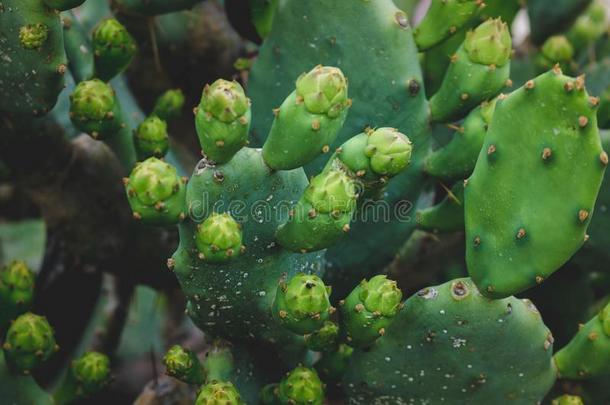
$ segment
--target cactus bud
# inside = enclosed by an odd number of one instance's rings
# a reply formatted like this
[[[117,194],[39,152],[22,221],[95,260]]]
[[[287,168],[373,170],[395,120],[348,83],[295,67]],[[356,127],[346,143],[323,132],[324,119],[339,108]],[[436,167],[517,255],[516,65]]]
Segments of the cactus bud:
[[[286,375],[282,380],[279,386],[279,399],[282,404],[305,405],[322,405],[324,400],[324,387],[318,376],[317,372],[313,369],[302,367],[297,367]]]
[[[498,67],[504,66],[510,59],[512,48],[512,40],[508,26],[499,19],[491,19],[481,24],[475,30],[468,33],[465,40],[464,45],[466,51],[472,62],[485,65],[494,65]]]
[[[314,177],[309,186],[304,193],[304,199],[312,205],[315,210],[324,213],[329,213],[335,211],[346,212],[352,210],[355,205],[356,194],[354,182],[343,172],[338,170],[333,170]]]
[[[352,347],[342,343],[340,344],[336,350],[324,353],[320,359],[315,365],[316,369],[323,377],[325,381],[340,381],[343,377],[348,367],[348,365],[354,351]]]
[[[95,60],[95,65],[96,75],[101,79],[107,81],[111,79],[126,69],[133,59],[137,51],[137,46],[135,40],[123,25],[113,18],[102,20],[95,28],[92,35],[92,42]]]
[[[181,89],[174,89],[172,90],[168,90],[159,97],[156,102],[152,113],[165,121],[169,121],[172,119],[179,117],[185,101],[185,97]]]
[[[565,394],[560,397],[553,399],[551,405],[584,405],[584,403],[582,399],[578,396],[570,395]]]
[[[219,79],[211,85],[206,85],[204,89],[200,103],[196,111],[196,128],[201,146],[205,155],[211,160],[217,163],[224,163],[230,160],[247,142],[251,117],[250,110],[250,102],[239,83]]]
[[[34,274],[23,261],[14,261],[9,264],[0,270],[0,329],[4,329],[8,322],[14,319],[19,315],[27,311],[31,305],[33,298],[35,278]]]
[[[327,319],[332,310],[329,299],[330,292],[330,288],[325,286],[322,280],[318,276],[300,273],[296,275],[286,284],[283,279],[278,287],[274,303],[274,315],[281,324],[292,332],[303,335],[313,333],[322,327]]]
[[[563,72],[572,72],[571,64],[575,51],[572,45],[564,35],[555,35],[547,39],[542,46],[541,52],[536,59],[536,63],[540,71],[543,72],[552,68],[557,64],[559,64]]]
[[[77,383],[79,395],[81,397],[88,397],[102,390],[110,381],[110,361],[107,355],[97,352],[87,352],[72,363],[71,371]]]
[[[201,259],[213,263],[220,263],[225,262],[234,257],[239,256],[244,248],[242,244],[242,233],[240,224],[235,221],[229,213],[218,214],[213,212],[206,220],[197,227],[195,243]]]
[[[395,281],[390,280],[384,275],[378,275],[368,281],[364,280],[349,294],[341,308],[343,324],[347,333],[348,343],[356,347],[365,347],[371,344],[385,333],[385,329],[390,325],[401,307],[402,293],[398,288]]]
[[[297,96],[302,98],[307,109],[310,113],[317,114],[325,114],[333,118],[338,116],[348,105],[347,88],[348,90],[347,80],[339,68],[319,65],[308,72],[301,75],[296,82],[296,90]]]
[[[167,152],[169,148],[169,139],[167,131],[167,123],[155,115],[151,115],[140,124],[134,132],[134,142],[137,153],[140,160],[146,159],[152,156],[159,158],[162,158]]]
[[[18,317],[12,324],[7,333],[6,339],[3,347],[6,358],[10,365],[23,374],[27,374],[32,370],[48,359],[58,350],[54,336],[54,332],[45,317],[36,315],[28,312]]]
[[[330,321],[326,321],[320,329],[310,334],[304,336],[306,345],[310,350],[317,351],[328,351],[334,349],[336,346],[339,330],[338,325]]]
[[[412,147],[410,140],[396,129],[392,128],[379,128],[369,135],[368,143],[364,151],[367,157],[369,157],[371,169],[376,173],[380,175],[393,176],[401,172],[409,165],[411,157]]]
[[[207,381],[227,381],[231,379],[235,370],[233,355],[228,347],[220,342],[215,342],[205,354],[205,359],[203,365],[206,375]]]
[[[27,49],[38,49],[42,47],[48,37],[49,28],[44,24],[39,23],[35,24],[28,24],[21,27],[19,31],[19,39],[22,46]]]
[[[204,368],[195,353],[178,345],[175,345],[169,349],[163,358],[163,362],[166,368],[166,374],[189,384],[198,385],[202,384],[205,378]]]
[[[135,217],[149,224],[167,225],[179,222],[185,215],[185,188],[184,181],[178,175],[175,167],[156,158],[152,157],[142,162],[137,164],[133,170],[129,178],[125,181],[128,200]]]
[[[111,86],[98,79],[93,79],[88,81],[83,81],[78,84],[70,98],[70,115],[72,123],[79,129],[89,134],[95,139],[101,139],[102,137],[111,135],[118,131],[121,127],[120,116],[120,108],[114,92]]]
[[[221,382],[213,381],[203,386],[196,399],[195,405],[239,405],[243,404],[239,393],[231,382]]]

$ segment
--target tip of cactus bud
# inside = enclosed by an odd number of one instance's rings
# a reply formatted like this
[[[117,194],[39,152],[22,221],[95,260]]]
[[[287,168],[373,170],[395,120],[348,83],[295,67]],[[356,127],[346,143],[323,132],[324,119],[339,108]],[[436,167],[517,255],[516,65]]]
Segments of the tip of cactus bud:
[[[3,347],[8,362],[16,369],[21,372],[28,372],[50,358],[56,351],[56,344],[53,330],[49,324],[45,317],[40,316],[30,313],[25,313],[17,318],[11,325],[7,333],[5,343]]]
[[[409,165],[411,159],[412,149],[412,144],[408,137],[393,128],[379,128],[369,134],[367,146],[364,153],[369,157],[372,170],[379,175],[393,176],[399,173]]]
[[[279,388],[279,396],[281,403],[294,404],[313,404],[322,405],[324,398],[324,387],[316,371],[312,369],[304,367],[297,367],[287,374],[280,383]]]
[[[390,317],[395,316],[399,309],[402,299],[402,294],[395,281],[387,279],[386,275],[379,275],[372,278],[368,281],[361,282],[360,298],[367,311],[379,314],[383,316]]]
[[[474,30],[468,33],[464,42],[464,47],[470,58],[473,62],[486,65],[494,65],[498,67],[504,66],[509,60],[512,52],[512,39],[507,24],[498,18],[485,21]]]
[[[235,81],[229,81],[222,79],[218,79],[211,85],[207,85],[204,89],[200,103],[199,108],[210,114],[215,118],[226,123],[230,123],[237,120],[245,114],[249,109],[249,101],[245,94],[241,85]]]
[[[185,96],[181,89],[171,89],[163,93],[157,100],[152,113],[163,120],[168,121],[179,116],[185,103]]]
[[[114,92],[110,85],[98,79],[79,82],[71,96],[71,107],[70,111],[74,116],[73,121],[103,120],[111,113],[115,102],[115,97]]]
[[[242,233],[240,224],[228,213],[213,213],[201,224],[197,228],[195,243],[198,251],[205,261],[218,263],[227,261],[241,254],[245,249],[242,245]]]
[[[22,46],[27,49],[36,49],[41,48],[44,44],[48,37],[49,28],[45,24],[39,23],[34,24],[29,24],[22,26],[19,30],[19,39]]]
[[[166,373],[170,376],[179,378],[187,373],[193,366],[193,360],[191,352],[178,345],[175,345],[169,349],[163,358],[163,362],[166,368]]]
[[[296,275],[283,286],[279,285],[277,291],[274,306],[274,312],[278,317],[280,322],[288,329],[296,333],[303,334],[310,334],[320,329],[328,318],[331,312],[331,307],[329,299],[329,290],[318,276],[300,273]]]
[[[348,83],[340,68],[318,65],[308,72],[303,74],[297,79],[296,86],[297,97],[303,101],[307,110],[312,113],[319,114],[326,114],[330,117],[336,117],[346,108],[351,104],[348,100]]]
[[[567,62],[573,59],[574,53],[574,49],[572,45],[566,37],[562,35],[556,35],[548,38],[544,43],[542,47],[542,54],[549,60],[553,62]]]
[[[581,397],[572,395],[565,394],[560,397],[553,399],[551,405],[584,405],[584,403]]]
[[[217,404],[236,405],[242,405],[243,403],[239,393],[235,387],[231,382],[223,382],[213,381],[203,386],[196,399],[195,405],[213,405]]]
[[[0,304],[8,310],[12,307],[16,315],[26,309],[32,303],[34,290],[35,278],[34,274],[28,267],[24,261],[16,260],[3,267],[0,271]]]
[[[169,148],[169,139],[167,131],[167,123],[163,120],[155,115],[151,115],[140,124],[135,131],[134,136],[135,145],[140,159],[145,159],[152,156],[160,158],[164,156]]]
[[[110,361],[107,355],[97,352],[87,352],[73,362],[71,370],[84,397],[89,396],[98,392],[106,386],[110,381]]]
[[[304,193],[304,198],[313,206],[315,210],[324,213],[328,213],[337,211],[342,212],[348,212],[353,209],[356,199],[356,189],[354,181],[342,171],[338,170],[332,170],[322,173],[312,179],[309,186]]]
[[[101,78],[105,80],[109,80],[126,69],[133,59],[137,51],[137,45],[135,40],[123,25],[117,20],[113,18],[109,18],[102,21],[95,27],[92,36],[92,43],[95,62],[96,74]]]

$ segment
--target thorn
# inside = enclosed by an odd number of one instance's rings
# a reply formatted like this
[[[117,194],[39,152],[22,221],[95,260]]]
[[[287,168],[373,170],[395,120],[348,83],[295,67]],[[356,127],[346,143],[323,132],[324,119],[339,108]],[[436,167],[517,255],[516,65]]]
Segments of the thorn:
[[[589,217],[589,213],[587,210],[581,209],[578,214],[578,218],[581,223],[584,223],[587,219]]]
[[[579,126],[582,128],[586,127],[588,125],[589,119],[585,116],[580,116],[578,120]]]
[[[544,160],[548,160],[552,155],[552,151],[551,149],[547,147],[548,148],[544,148],[542,154],[542,159]]]
[[[520,228],[517,233],[516,237],[517,239],[521,239],[526,236],[526,232],[524,228]]]
[[[609,161],[607,153],[604,151],[603,150],[600,154],[599,158],[601,163],[605,166],[607,166]]]
[[[528,80],[525,85],[525,90],[531,90],[535,88],[535,82],[532,80]]]

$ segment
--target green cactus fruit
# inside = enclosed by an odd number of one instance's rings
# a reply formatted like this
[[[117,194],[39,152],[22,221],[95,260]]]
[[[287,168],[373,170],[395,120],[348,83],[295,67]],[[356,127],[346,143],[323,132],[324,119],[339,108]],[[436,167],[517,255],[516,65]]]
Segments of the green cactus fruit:
[[[610,364],[607,360],[610,355],[610,304],[607,304],[596,316],[580,328],[577,333],[567,345],[554,355],[554,359],[560,377],[571,379],[584,379],[596,376],[610,374]]]
[[[124,179],[125,187],[128,199],[134,218],[148,224],[155,225],[169,225],[178,223],[186,217],[185,194],[185,187],[186,179],[178,177],[176,168],[169,164],[152,156],[134,167],[129,178]]]
[[[67,62],[64,44],[61,20],[58,13],[51,11],[41,0],[4,0],[0,9],[0,80],[0,111],[35,116],[44,115],[52,109],[65,85],[64,75],[67,70]]]
[[[44,0],[44,3],[49,7],[61,11],[69,10],[77,7],[84,3],[85,0]]]
[[[430,100],[431,118],[437,122],[446,122],[456,120],[465,116],[469,111],[482,102],[496,96],[509,80],[510,66],[510,57],[512,50],[512,41],[508,26],[499,19],[492,19],[481,24],[473,31],[468,33],[462,45],[451,59],[451,63],[446,73],[440,88]],[[469,80],[464,80],[465,76]]]
[[[340,343],[335,351],[324,352],[319,360],[315,363],[315,367],[322,377],[324,381],[331,381],[336,382],[342,379],[349,365],[350,360],[353,354],[354,349],[346,344]]]
[[[19,372],[23,374],[28,374],[42,363],[49,359],[58,349],[54,336],[54,332],[45,317],[39,316],[28,312],[20,316],[13,322],[8,331],[6,337],[3,347],[7,362]]]
[[[109,18],[101,21],[94,29],[92,35],[92,39],[95,61],[95,69],[97,77],[105,81],[108,81],[126,69],[132,61],[137,51],[137,45],[135,40],[127,30],[120,22],[113,18]]]
[[[368,143],[364,150],[365,154],[370,160],[370,167],[376,174],[391,177],[403,171],[410,163],[412,149],[412,145],[407,137],[394,128],[380,128],[368,134]]]
[[[582,246],[608,159],[602,148],[596,122],[596,99],[588,98],[583,78],[574,79],[562,75],[558,68],[526,83],[523,87],[497,103],[495,112],[475,168],[465,187],[465,217],[468,272],[482,293],[490,297],[501,298],[523,291],[545,280],[564,263]],[[519,131],[514,131],[515,117],[521,117]]]
[[[94,78],[94,58],[92,45],[88,33],[79,20],[72,12],[67,12],[62,14],[62,18],[64,33],[64,46],[69,62],[68,67],[76,83]]]
[[[203,384],[205,377],[205,372],[203,366],[195,353],[178,345],[173,345],[167,352],[163,358],[163,362],[166,368],[167,375],[178,379],[188,384],[199,385]]]
[[[342,384],[347,392],[347,403],[372,404],[426,403],[479,404],[502,403],[539,403],[556,381],[556,372],[552,359],[553,336],[543,322],[540,314],[531,302],[512,297],[500,300],[490,300],[481,295],[470,279],[457,279],[438,286],[425,288],[407,300],[384,335],[368,351],[354,350]]]
[[[581,397],[573,395],[563,394],[565,395],[563,395],[552,400],[551,405],[584,405],[584,403]]]
[[[349,226],[356,204],[356,183],[341,170],[329,170],[313,178],[311,182],[296,205],[291,211],[288,221],[279,227],[277,233],[277,240],[281,246],[291,251],[304,252],[314,251],[323,249],[331,245],[344,236],[349,230]]]
[[[571,66],[575,51],[572,45],[564,35],[557,35],[549,38],[545,41],[542,47],[541,52],[536,59],[536,63],[540,71],[543,72],[550,70],[555,64],[559,64],[562,70],[569,73],[573,70]]]
[[[268,384],[262,388],[260,392],[259,397],[260,404],[265,405],[280,405],[279,398],[279,384]]]
[[[92,79],[92,80],[80,82],[70,96],[70,117],[73,124],[79,129],[89,134],[95,139],[101,139],[114,135],[124,125],[121,121],[121,111],[118,100],[111,86],[98,79]]]
[[[228,161],[246,144],[251,120],[250,102],[239,83],[218,79],[211,85],[206,85],[203,91],[200,103],[196,110],[195,123],[200,144],[205,155],[208,159],[216,163],[224,163]]]
[[[484,7],[483,2],[476,0],[432,0],[431,5],[424,18],[416,28],[413,34],[417,45],[420,51],[426,50],[443,41],[457,32],[462,27],[475,19],[479,11]]]
[[[195,405],[244,405],[239,393],[231,382],[223,382],[213,381],[203,386],[197,397]]]
[[[206,352],[203,366],[206,374],[206,381],[228,381],[232,378],[235,371],[235,365],[233,356],[230,349],[227,347],[216,343]]]
[[[527,8],[530,21],[531,31],[531,39],[536,44],[541,44],[551,35],[561,32],[569,27],[586,8],[591,2],[591,0],[527,0]]]
[[[152,114],[157,116],[166,122],[179,117],[185,102],[185,96],[181,89],[171,89],[163,93],[156,101]]]
[[[402,306],[402,294],[395,281],[390,280],[384,275],[378,275],[368,281],[364,280],[348,295],[346,299],[340,302],[342,324],[347,336],[347,341],[349,345],[357,348],[369,346],[385,333],[387,327],[392,323],[394,318]]]
[[[303,74],[297,79],[296,88],[284,101],[278,109],[274,110],[275,118],[267,139],[263,147],[263,156],[267,164],[274,169],[279,170],[293,169],[305,165],[322,153],[327,153],[343,125],[351,102],[348,98],[348,87],[347,80],[339,68],[318,65],[309,72]]]
[[[581,50],[592,44],[602,36],[606,32],[608,19],[605,3],[599,0],[594,0],[586,10],[580,15],[566,34],[569,41],[577,50]]]
[[[0,271],[0,330],[4,331],[8,324],[19,315],[27,311],[32,304],[34,291],[35,277],[33,273],[28,267],[24,261],[14,261],[3,267]]]
[[[297,367],[287,374],[280,383],[279,388],[279,398],[281,404],[296,405],[322,405],[324,400],[324,387],[316,371],[312,369],[304,367]]]
[[[483,145],[486,132],[491,121],[497,100],[505,97],[501,95],[489,102],[484,102],[478,107],[470,112],[461,126],[455,127],[456,129],[449,143],[430,154],[425,161],[425,168],[426,172],[435,177],[445,180],[461,180],[469,176],[474,168],[481,149]]]
[[[337,341],[339,333],[339,328],[337,324],[330,321],[325,321],[323,326],[318,330],[310,334],[304,336],[306,345],[310,350],[324,352],[332,350],[337,346]]]
[[[213,213],[197,227],[195,243],[200,259],[212,263],[220,263],[225,262],[241,254],[245,248],[242,244],[242,233],[240,224],[228,213],[219,214]]]
[[[71,372],[76,380],[78,397],[86,398],[91,396],[102,390],[110,381],[110,361],[107,355],[97,352],[87,352],[73,362],[71,368]]]
[[[301,273],[291,278],[288,282],[281,280],[278,286],[277,292],[273,306],[273,313],[276,318],[284,327],[293,332],[301,335],[310,334],[320,329],[329,316],[334,310],[329,301],[330,287],[325,286],[322,280],[318,276]]]
[[[167,152],[169,148],[169,137],[167,131],[167,123],[162,119],[154,115],[151,115],[142,122],[134,131],[134,144],[139,160],[144,160],[153,156],[161,159]]]
[[[464,231],[464,181],[458,181],[451,190],[447,190],[447,195],[439,204],[417,211],[416,216],[416,220],[418,228],[429,232],[438,233],[446,233]]]

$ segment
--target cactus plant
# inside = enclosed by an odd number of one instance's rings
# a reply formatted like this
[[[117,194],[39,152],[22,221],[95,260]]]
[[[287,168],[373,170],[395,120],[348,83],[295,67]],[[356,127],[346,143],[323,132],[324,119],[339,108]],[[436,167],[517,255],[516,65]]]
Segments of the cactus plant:
[[[422,19],[422,1],[285,0],[207,3],[197,1],[119,0],[6,0],[0,6],[0,189],[0,328],[4,339],[0,363],[0,396],[10,402],[65,405],[117,394],[110,375],[131,379],[132,347],[145,351],[156,372],[158,350],[169,347],[162,361],[166,372],[142,393],[181,404],[323,404],[330,398],[353,404],[434,403],[583,403],[606,403],[607,395],[597,389],[610,374],[606,187],[608,133],[598,131],[610,122],[607,17],[599,1],[529,0],[530,38],[517,42],[522,0],[433,0]],[[16,239],[31,245],[19,232],[5,235],[4,226],[23,217],[40,216],[47,226],[44,258],[25,257],[30,249],[11,250]],[[132,296],[142,283],[157,289],[158,308],[144,311]],[[164,319],[142,332],[143,311]],[[229,21],[248,42],[223,25],[223,5]],[[89,302],[65,305],[75,295]],[[141,316],[125,319],[128,307]],[[58,380],[52,398],[45,392]]]

